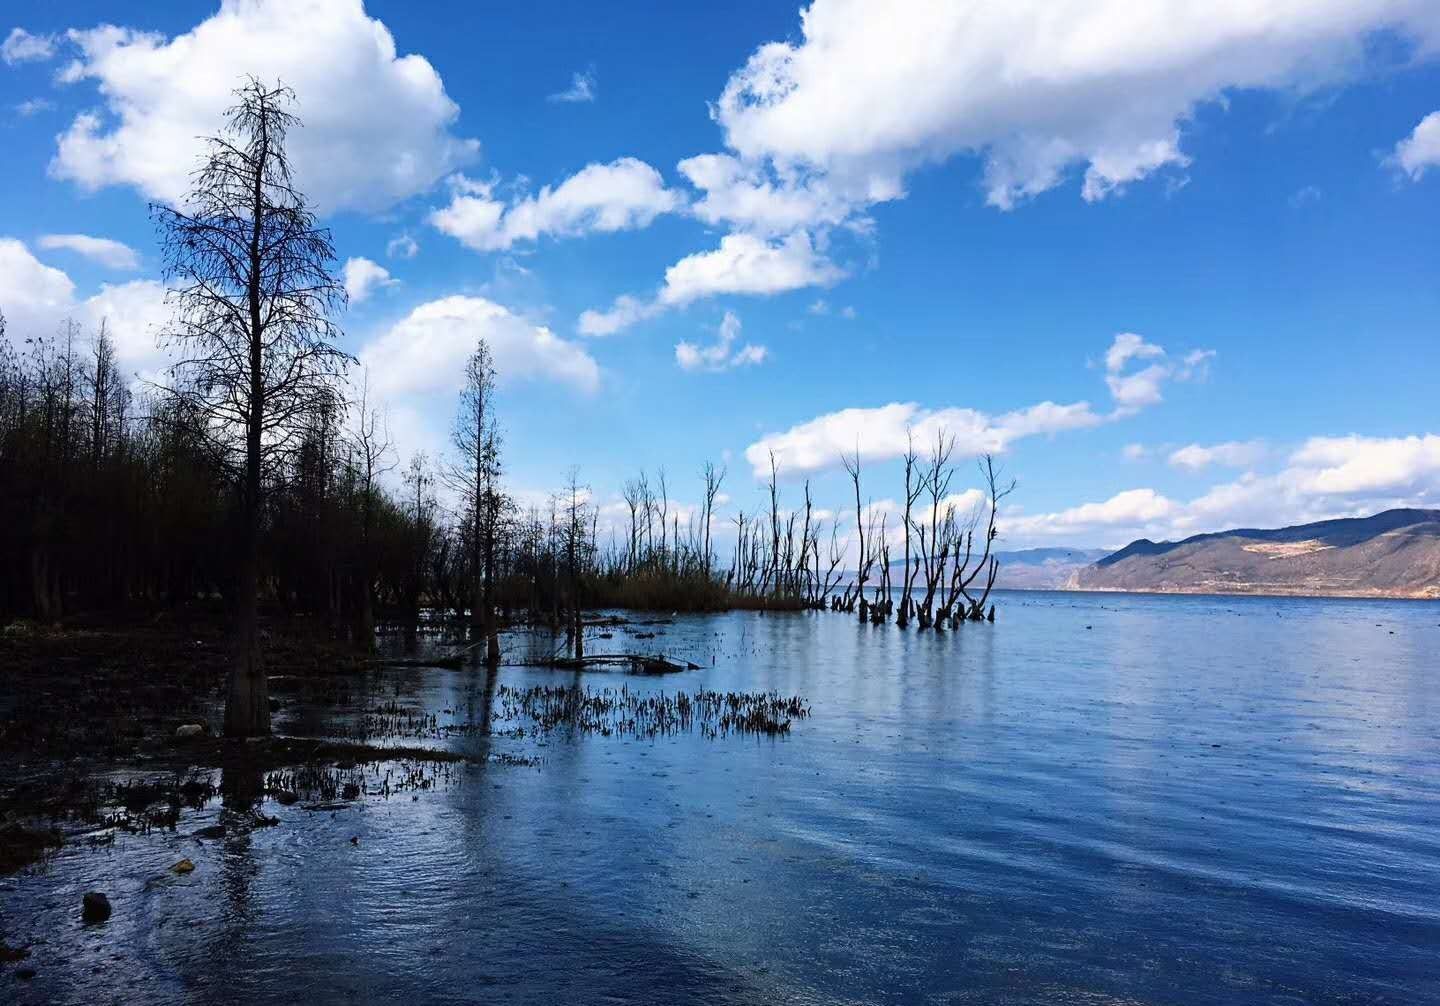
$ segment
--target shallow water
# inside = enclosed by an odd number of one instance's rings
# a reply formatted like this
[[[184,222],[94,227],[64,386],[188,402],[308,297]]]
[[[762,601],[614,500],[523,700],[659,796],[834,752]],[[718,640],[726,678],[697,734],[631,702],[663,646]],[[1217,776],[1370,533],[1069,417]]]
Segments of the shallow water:
[[[687,658],[705,669],[657,679],[525,669],[403,670],[376,677],[368,691],[452,723],[482,722],[497,684],[571,683],[649,690],[774,690],[806,696],[813,711],[786,739],[457,734],[439,742],[481,754],[539,756],[538,766],[487,763],[458,770],[436,788],[369,798],[336,813],[265,804],[281,825],[204,844],[184,834],[216,820],[219,806],[184,817],[178,835],[120,836],[100,850],[73,841],[41,873],[0,880],[0,927],[11,944],[35,941],[28,984],[0,970],[0,1001],[477,1002],[1291,1003],[1440,1001],[1440,606],[1435,603],[1017,593],[1002,596],[999,622],[938,634],[868,626],[834,613],[682,617],[642,643],[617,630],[590,650],[641,648]],[[277,727],[311,734],[339,728],[322,711],[286,708]],[[107,890],[116,912],[104,927],[80,925],[80,894]],[[183,878],[165,870],[183,855],[198,866]]]

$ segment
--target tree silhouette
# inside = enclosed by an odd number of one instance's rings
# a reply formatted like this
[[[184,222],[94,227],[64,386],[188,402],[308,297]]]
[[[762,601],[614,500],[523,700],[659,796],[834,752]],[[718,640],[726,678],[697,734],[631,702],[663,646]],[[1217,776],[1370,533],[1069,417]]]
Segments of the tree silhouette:
[[[350,359],[334,345],[340,332],[331,319],[345,305],[345,292],[334,272],[335,254],[328,231],[319,229],[303,195],[295,188],[285,146],[288,131],[300,123],[287,109],[295,103],[292,91],[251,78],[236,91],[237,103],[227,111],[224,132],[207,140],[208,153],[193,177],[191,192],[179,207],[152,206],[175,313],[168,334],[185,355],[172,369],[169,391],[198,415],[208,451],[239,492],[239,527],[236,536],[236,635],[225,717],[225,734],[235,737],[269,733],[270,716],[257,627],[259,545],[268,490],[281,481],[314,418],[339,403],[338,382]]]

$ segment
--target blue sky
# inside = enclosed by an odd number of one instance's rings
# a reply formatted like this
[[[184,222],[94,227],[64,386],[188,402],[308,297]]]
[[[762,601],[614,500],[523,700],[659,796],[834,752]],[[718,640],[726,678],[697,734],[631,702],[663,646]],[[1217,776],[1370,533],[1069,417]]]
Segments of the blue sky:
[[[1440,358],[1440,11],[1430,2],[1293,0],[1227,6],[1189,2],[997,5],[819,0],[805,11],[785,5],[424,4],[331,0],[124,4],[19,1],[6,4],[0,68],[0,304],[15,336],[109,317],[131,368],[143,375],[164,364],[154,340],[166,317],[146,202],[179,198],[203,133],[244,71],[293,84],[306,126],[295,142],[301,183],[319,203],[352,283],[345,347],[369,364],[401,451],[443,452],[462,352],[483,334],[500,360],[509,481],[525,499],[541,498],[575,464],[605,506],[634,471],[666,466],[674,495],[693,503],[703,460],[725,461],[730,507],[760,504],[753,467],[775,449],[791,501],[809,476],[821,503],[840,512],[849,490],[837,475],[838,450],[861,447],[868,495],[882,508],[900,494],[895,460],[909,425],[923,442],[944,426],[963,457],[994,449],[1021,484],[1002,528],[1007,544],[1119,545],[1131,539],[1357,513],[1440,498],[1435,382]]]

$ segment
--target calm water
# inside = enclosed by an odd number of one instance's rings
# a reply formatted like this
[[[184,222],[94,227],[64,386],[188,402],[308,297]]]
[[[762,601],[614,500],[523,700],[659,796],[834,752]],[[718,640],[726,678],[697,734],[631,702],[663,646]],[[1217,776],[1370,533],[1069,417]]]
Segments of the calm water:
[[[704,670],[662,679],[623,679],[632,689],[774,689],[806,695],[814,712],[788,739],[457,738],[457,747],[540,756],[539,766],[474,765],[438,791],[374,800],[333,815],[267,805],[282,826],[203,845],[191,837],[120,837],[106,850],[68,847],[43,874],[0,882],[0,928],[11,938],[38,939],[28,985],[0,971],[0,1001],[120,1001],[660,1003],[1278,1003],[1440,1002],[1440,605],[1426,603],[1146,597],[1033,593],[1002,597],[999,622],[937,635],[858,625],[842,615],[733,615],[679,619],[646,645],[705,664]],[[485,716],[488,678],[483,671],[405,671],[382,686],[447,723]],[[85,889],[108,890],[116,915],[105,927],[82,928],[77,907]],[[574,676],[504,667],[500,684],[568,683]],[[282,729],[325,729],[303,709],[287,712]],[[182,820],[182,834],[215,820],[215,807]],[[198,864],[186,878],[165,873],[182,854]],[[619,685],[619,677],[590,674],[587,685]]]

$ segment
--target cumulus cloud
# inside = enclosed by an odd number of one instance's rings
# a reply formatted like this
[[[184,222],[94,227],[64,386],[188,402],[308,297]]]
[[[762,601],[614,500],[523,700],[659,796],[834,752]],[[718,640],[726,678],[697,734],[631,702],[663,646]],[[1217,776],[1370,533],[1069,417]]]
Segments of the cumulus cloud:
[[[1149,488],[1127,490],[1103,502],[1089,503],[1052,513],[1008,515],[1002,528],[1008,539],[1116,545],[1142,537],[1173,540],[1197,534],[1243,527],[1279,527],[1339,517],[1361,516],[1398,506],[1434,507],[1440,496],[1440,435],[1428,434],[1399,437],[1314,436],[1285,456],[1281,469],[1269,473],[1245,472],[1239,478],[1215,485],[1190,501],[1173,500]]]
[[[1353,496],[1366,494],[1433,495],[1440,486],[1440,436],[1428,434],[1423,436],[1384,438],[1357,436],[1311,438],[1292,455],[1289,476],[1304,491],[1316,494]]]
[[[800,228],[840,224],[852,214],[856,199],[835,190],[827,179],[815,174],[785,179],[773,178],[763,165],[744,161],[729,154],[703,154],[683,160],[676,167],[689,183],[705,194],[690,209],[697,218],[709,224],[724,224],[765,234],[784,234]]]
[[[637,323],[654,317],[663,312],[664,306],[657,301],[645,301],[629,295],[620,295],[608,310],[586,309],[578,320],[578,329],[582,334],[590,336],[606,336],[615,334]]]
[[[1263,440],[1233,441],[1211,445],[1191,444],[1172,451],[1168,458],[1169,465],[1196,472],[1211,466],[1245,468],[1255,464],[1265,456],[1267,449]]]
[[[838,466],[842,455],[859,451],[862,460],[877,461],[901,457],[912,437],[918,445],[933,444],[939,434],[955,438],[957,455],[966,456],[1003,452],[1017,439],[1098,425],[1103,419],[1085,402],[1061,405],[1049,401],[996,416],[968,408],[924,409],[916,403],[893,403],[873,408],[847,408],[806,421],[782,432],[766,434],[746,449],[745,455],[757,476],[767,470],[772,451],[780,468],[787,472],[810,472]]]
[[[34,35],[22,28],[14,27],[0,46],[0,59],[8,65],[15,65],[28,62],[44,61],[52,58],[55,52],[55,38],[50,35]]]
[[[139,258],[135,250],[123,243],[115,240],[80,234],[50,234],[40,237],[37,243],[40,247],[47,250],[62,249],[72,251],[110,269],[121,270],[133,270],[139,268]]]
[[[360,362],[370,370],[372,386],[379,395],[402,395],[457,391],[461,383],[464,363],[482,337],[488,342],[501,382],[549,379],[589,393],[599,388],[599,366],[582,348],[553,334],[547,327],[535,325],[486,298],[456,295],[422,304],[359,351]]]
[[[376,289],[398,285],[399,281],[393,278],[387,269],[371,260],[361,257],[351,257],[345,263],[343,269],[343,280],[345,289],[351,304],[363,302]]]
[[[479,143],[450,132],[459,112],[434,68],[419,54],[400,55],[386,25],[367,16],[360,0],[222,0],[219,10],[187,32],[170,39],[156,33],[109,25],[68,33],[80,55],[61,75],[64,82],[94,81],[104,102],[103,112],[81,112],[59,138],[51,173],[92,191],[110,185],[130,185],[159,200],[176,203],[188,189],[189,176],[203,148],[199,137],[214,134],[246,73],[294,88],[304,126],[289,141],[298,184],[323,212],[341,209],[378,210],[423,191],[476,156]]]
[[[659,300],[668,305],[684,305],[701,298],[722,294],[768,295],[815,285],[831,285],[844,277],[845,271],[816,251],[807,235],[799,231],[779,241],[765,241],[748,234],[730,234],[725,236],[716,250],[686,256],[667,269]]]
[[[97,331],[103,319],[116,347],[118,361],[127,371],[153,375],[163,369],[170,355],[157,347],[157,337],[170,316],[163,285],[153,280],[137,280],[122,284],[102,285],[98,293],[84,299],[77,297],[75,284],[64,271],[39,262],[21,240],[0,237],[0,312],[6,316],[9,338],[18,346],[27,338],[56,336],[66,320],[75,320],[87,337]]]
[[[75,304],[75,284],[64,271],[45,265],[35,258],[23,242],[12,238],[0,238],[0,308],[7,320],[10,336],[17,341],[33,336],[50,336],[57,324]]]
[[[1440,111],[1435,111],[1425,116],[1408,137],[1398,143],[1390,161],[1414,181],[1418,181],[1429,168],[1440,166]]]
[[[842,454],[858,450],[862,459],[883,460],[902,457],[912,437],[917,444],[933,443],[939,433],[955,438],[957,454],[967,456],[1004,452],[1018,439],[1092,427],[1132,415],[1143,407],[1159,403],[1162,382],[1182,375],[1193,376],[1209,356],[1208,351],[1194,351],[1172,365],[1165,350],[1130,332],[1117,335],[1105,356],[1106,377],[1115,405],[1109,413],[1098,412],[1086,401],[1064,404],[1047,401],[998,415],[960,407],[927,409],[914,402],[894,403],[872,408],[849,408],[822,415],[781,432],[767,434],[746,449],[746,457],[758,473],[766,467],[771,450],[786,471],[813,471],[837,465]],[[1148,360],[1156,361],[1134,371],[1133,364]]]
[[[171,307],[166,302],[166,288],[156,280],[136,280],[124,284],[102,285],[99,292],[81,303],[76,313],[84,326],[91,332],[97,331],[103,319],[108,335],[114,340],[117,360],[129,371],[149,380],[160,380],[164,372],[176,357],[176,349],[159,345],[159,339],[172,317]]]
[[[610,335],[645,319],[704,298],[726,294],[771,295],[816,285],[829,285],[839,281],[846,273],[817,250],[803,231],[779,240],[767,240],[744,232],[725,235],[716,249],[685,256],[666,270],[664,284],[654,298],[647,301],[627,295],[619,297],[608,311],[588,310],[581,315],[578,328],[584,335]]]
[[[507,203],[495,197],[494,185],[459,176],[452,180],[452,197],[449,205],[431,212],[429,220],[432,225],[476,251],[506,250],[519,241],[534,241],[543,235],[562,237],[647,227],[658,215],[675,211],[684,203],[681,195],[667,188],[658,172],[645,162],[626,157],[607,164],[592,163],[554,187],[546,186],[539,193]]]
[[[582,72],[576,71],[572,76],[572,83],[568,89],[549,95],[546,100],[553,103],[593,103],[597,98],[597,80],[593,70]]]
[[[1196,380],[1205,378],[1209,361],[1216,355],[1210,350],[1193,350],[1178,360],[1172,360],[1162,347],[1147,342],[1139,335],[1127,332],[1117,334],[1105,356],[1106,382],[1119,413],[1128,414],[1159,403],[1162,399],[1162,388],[1170,380],[1184,381]],[[1131,362],[1152,361],[1136,369],[1130,369]]]
[[[730,79],[712,110],[731,150],[746,162],[768,161],[786,171],[815,171],[851,191],[899,192],[906,171],[965,152],[982,157],[986,200],[1002,210],[1055,187],[1080,169],[1083,198],[1096,201],[1163,170],[1188,165],[1180,130],[1198,106],[1243,89],[1307,90],[1348,79],[1365,65],[1367,40],[1378,30],[1394,30],[1427,54],[1440,44],[1440,8],[1420,0],[1378,0],[1365,4],[1284,0],[1263,4],[1197,4],[1184,0],[1164,0],[1138,5],[1126,0],[1060,5],[1044,0],[989,3],[982,0],[916,0],[880,6],[863,0],[816,0],[803,12],[799,39],[761,45]]]
[[[1104,501],[1084,504],[1054,513],[1034,516],[1011,516],[1004,521],[1004,530],[1007,535],[1027,536],[1073,534],[1117,527],[1143,527],[1172,516],[1178,510],[1178,505],[1152,489],[1143,488],[1120,492]]]
[[[733,312],[727,311],[723,318],[715,341],[706,347],[683,340],[674,347],[677,364],[683,369],[689,371],[721,371],[738,367],[761,364],[767,358],[768,352],[766,346],[747,343],[742,346],[736,346],[741,330],[741,321]]]

